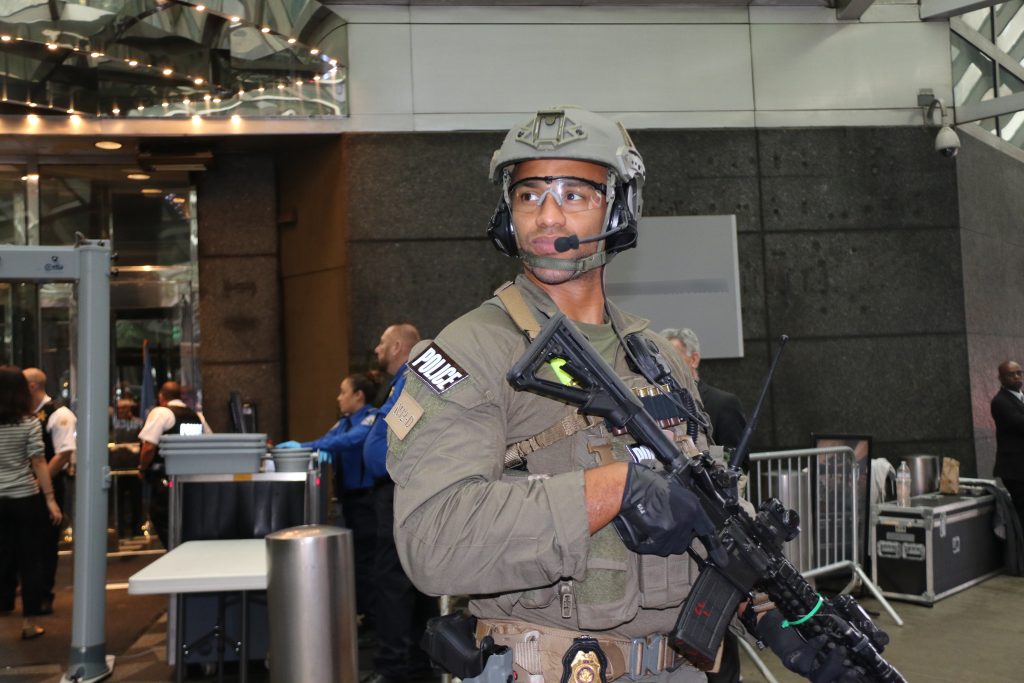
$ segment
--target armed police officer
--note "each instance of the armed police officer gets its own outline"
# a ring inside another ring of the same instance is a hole
[[[694,493],[675,478],[664,476],[650,449],[626,439],[565,403],[512,389],[505,377],[549,317],[563,313],[638,397],[649,400],[682,454],[694,455],[706,446],[707,423],[693,379],[667,341],[647,329],[647,322],[619,310],[604,296],[603,269],[612,255],[636,245],[645,167],[625,128],[574,106],[544,111],[510,131],[491,161],[490,177],[503,191],[488,231],[499,251],[522,260],[524,273],[482,305],[448,325],[434,340],[421,341],[410,353],[406,387],[385,419],[389,429],[388,471],[394,482],[395,540],[403,564],[413,582],[427,594],[468,595],[481,651],[511,668],[516,680],[543,683],[623,680],[668,683],[706,680],[704,674],[676,655],[662,635],[672,630],[697,571],[685,552],[695,535],[706,541],[714,530]],[[830,647],[826,666],[817,666],[820,641],[806,642],[770,643],[815,682],[849,680],[843,649]],[[572,381],[556,358],[545,369],[553,383]],[[720,547],[708,546],[721,567]],[[507,680],[503,669],[488,680]]]
[[[430,594],[472,594],[471,612],[479,618],[478,633],[514,649],[517,680],[549,683],[628,676],[635,681],[704,681],[705,675],[678,658],[659,636],[671,629],[696,572],[685,554],[694,527],[707,524],[691,493],[655,475],[643,453],[567,405],[531,394],[514,392],[505,375],[544,320],[560,310],[569,317],[624,380],[638,391],[658,389],[640,373],[629,337],[646,341],[634,346],[670,368],[683,393],[697,399],[696,385],[666,340],[647,330],[647,322],[621,311],[604,297],[603,268],[612,255],[636,245],[644,176],[643,161],[623,127],[582,109],[568,107],[544,112],[511,131],[491,162],[491,177],[503,190],[488,233],[500,251],[523,261],[524,273],[492,299],[449,325],[435,340],[420,343],[411,353],[406,388],[387,420],[390,428],[388,469],[395,482],[395,535],[402,561],[417,587]],[[692,399],[672,433],[681,448],[694,453],[691,429],[707,421]],[[610,522],[621,513],[648,541],[630,550]]]

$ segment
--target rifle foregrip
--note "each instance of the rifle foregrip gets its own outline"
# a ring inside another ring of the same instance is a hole
[[[733,584],[715,570],[708,568],[701,572],[688,597],[670,637],[671,646],[701,670],[709,670],[713,667],[726,630],[744,596]]]

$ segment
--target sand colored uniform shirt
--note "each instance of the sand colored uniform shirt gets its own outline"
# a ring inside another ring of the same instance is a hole
[[[584,496],[583,471],[607,460],[628,460],[627,439],[613,438],[600,421],[527,456],[528,473],[504,468],[505,449],[577,415],[575,408],[528,392],[515,392],[506,380],[506,372],[526,352],[526,338],[495,298],[448,325],[435,340],[422,342],[411,352],[405,392],[416,404],[400,399],[392,414],[405,419],[396,423],[389,419],[388,471],[395,482],[395,537],[402,563],[413,582],[426,593],[483,596],[472,600],[471,611],[479,617],[512,619],[564,629],[632,638],[670,631],[697,572],[686,556],[641,556],[626,550],[611,524],[590,536]],[[516,283],[541,322],[556,311],[555,304],[521,275]],[[697,396],[695,385],[664,338],[645,331],[655,341],[679,382]],[[611,318],[622,336],[645,330],[648,323],[609,306]],[[629,371],[621,345],[615,349],[614,369],[630,386],[648,385],[646,380]]]

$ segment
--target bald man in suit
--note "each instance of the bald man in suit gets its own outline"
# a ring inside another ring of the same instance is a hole
[[[1021,389],[1024,385],[1024,371],[1018,363],[1013,361],[1004,361],[998,368],[1001,388],[991,401],[991,413],[996,425],[996,459],[994,474],[1001,478],[1011,497],[1019,517],[1024,521],[1024,394]]]

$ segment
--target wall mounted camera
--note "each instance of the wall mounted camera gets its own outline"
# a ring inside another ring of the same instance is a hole
[[[954,157],[959,153],[961,146],[959,137],[951,125],[951,119],[949,111],[945,106],[943,100],[935,96],[932,90],[921,90],[918,94],[918,104],[924,112],[924,122],[927,127],[938,127],[939,130],[935,140],[934,147],[937,152],[948,158]],[[935,119],[938,113],[938,120]]]

